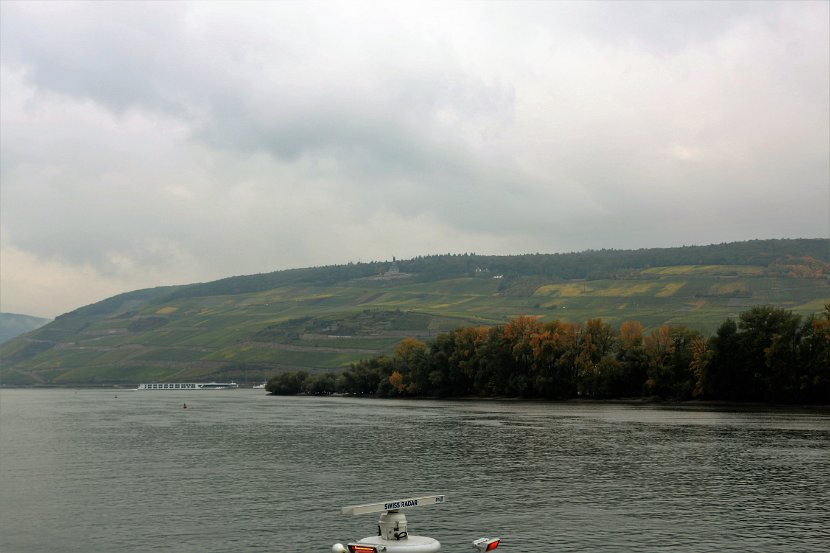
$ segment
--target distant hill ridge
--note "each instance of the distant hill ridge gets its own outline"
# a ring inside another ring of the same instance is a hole
[[[604,249],[570,253],[493,256],[470,254],[448,254],[424,256],[395,262],[401,272],[416,274],[421,282],[473,275],[479,269],[510,278],[529,276],[541,276],[566,280],[614,278],[620,270],[693,265],[729,265],[774,267],[792,262],[799,266],[818,267],[817,277],[830,275],[830,239],[779,239],[726,243],[714,245],[630,250]],[[178,299],[182,298],[259,292],[283,286],[300,285],[329,285],[379,274],[390,266],[390,262],[370,262],[285,270],[260,274],[229,277],[205,283],[141,290],[120,295],[80,309],[106,311],[110,301]]]
[[[51,320],[49,319],[22,314],[6,313],[0,313],[0,343],[5,342],[15,337],[43,326]]]
[[[300,368],[314,372],[340,369],[357,360],[392,350],[406,335],[425,339],[458,326],[493,325],[523,314],[578,323],[598,316],[610,322],[637,319],[648,329],[666,324],[685,325],[707,333],[748,306],[761,304],[776,305],[804,314],[819,312],[830,299],[830,239],[795,239],[791,240],[759,240],[704,246],[631,250],[599,250],[574,253],[485,256],[471,253],[423,256],[412,259],[295,269],[221,279],[213,282],[139,290],[121,294],[67,313],[40,329],[0,346],[0,384],[135,384],[141,381],[231,378],[258,383],[273,373]]]

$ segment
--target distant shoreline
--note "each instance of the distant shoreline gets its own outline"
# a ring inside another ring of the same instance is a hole
[[[380,397],[372,395],[348,395],[344,394],[328,395],[311,395],[301,394],[280,396],[266,393],[275,397],[305,397],[319,399],[336,397],[341,398],[405,401],[409,402],[432,401],[444,402],[461,401],[528,403],[567,405],[613,405],[638,406],[654,406],[751,410],[787,410],[800,409],[812,411],[830,411],[830,404],[799,404],[748,402],[662,399],[657,397],[602,399],[579,398],[559,399],[531,398],[491,396],[431,397]],[[47,385],[36,386],[0,385],[0,392],[7,390],[38,390],[135,391],[135,387],[110,385],[77,385],[69,386]],[[242,390],[255,390],[244,386],[236,390],[226,390],[225,392],[233,393]]]

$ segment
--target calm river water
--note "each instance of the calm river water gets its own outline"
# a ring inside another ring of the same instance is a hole
[[[335,398],[272,397],[255,390],[212,392],[138,392],[122,390],[0,390],[0,551],[11,553],[44,552],[328,552],[333,544],[375,534],[377,515],[346,516],[339,513],[340,506],[434,493],[446,493],[446,505],[407,511],[410,533],[439,539],[447,553],[469,551],[471,540],[486,534],[503,537],[502,551],[530,552],[727,551],[827,552],[830,541],[830,411],[737,410],[693,407],[482,401],[406,401]]]

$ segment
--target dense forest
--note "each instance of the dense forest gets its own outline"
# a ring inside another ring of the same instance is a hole
[[[827,404],[830,400],[830,303],[819,316],[803,317],[785,309],[760,305],[740,314],[738,320],[727,319],[709,339],[683,326],[663,326],[645,335],[640,323],[628,320],[615,329],[598,318],[579,324],[541,321],[534,317],[519,317],[497,327],[464,327],[440,334],[428,343],[410,338],[402,341],[391,356],[382,355],[355,363],[339,377],[332,373],[314,376],[302,371],[286,372],[269,380],[267,388],[272,394],[322,394],[341,393],[387,397],[457,397],[468,396],[555,399],[588,398],[598,399],[652,397],[680,400],[696,399],[782,403]]]

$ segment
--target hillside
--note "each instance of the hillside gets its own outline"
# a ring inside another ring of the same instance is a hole
[[[43,326],[49,322],[49,319],[20,314],[6,313],[0,313],[0,344],[20,335]]]
[[[819,312],[830,299],[830,240],[757,240],[708,246],[628,251],[606,250],[568,254],[507,256],[441,255],[399,261],[301,269],[223,279],[214,282],[137,291],[116,296],[63,315],[42,328],[0,346],[0,381],[4,385],[134,384],[154,380],[236,379],[240,383],[256,383],[277,372],[300,368],[314,372],[341,369],[356,360],[392,350],[404,336],[427,338],[458,326],[493,325],[523,314],[578,323],[598,316],[613,324],[634,318],[650,329],[664,324],[685,325],[710,335],[720,323],[753,305],[768,304],[807,314]]]

